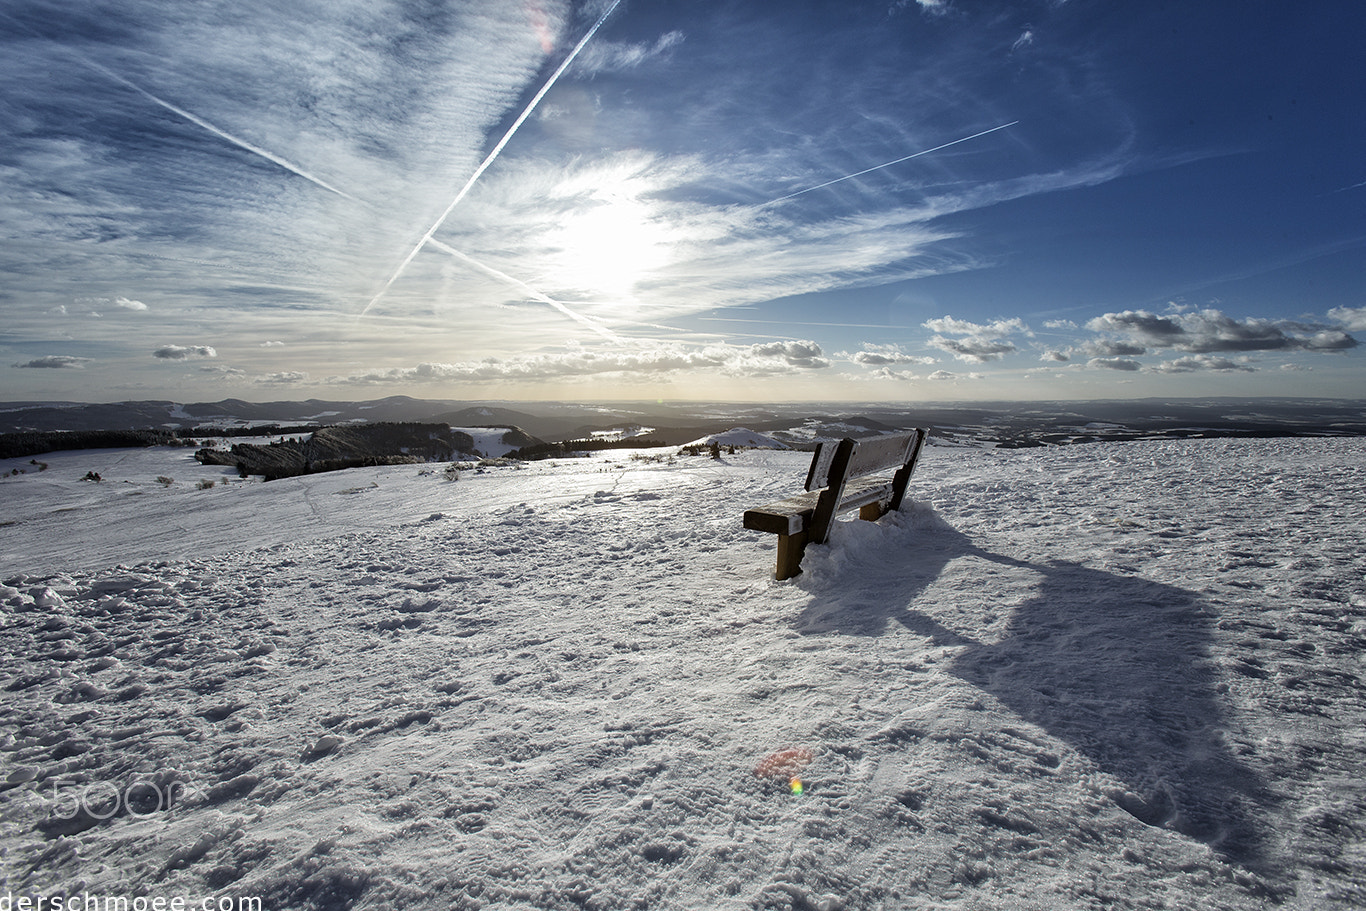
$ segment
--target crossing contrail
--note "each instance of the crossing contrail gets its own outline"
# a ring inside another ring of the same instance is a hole
[[[566,316],[587,326],[594,331],[612,341],[621,341],[620,337],[601,325],[595,320],[573,310],[561,302],[550,297],[522,281],[484,264],[473,258],[438,240],[432,238],[428,242],[434,247],[495,278],[521,290],[534,300],[546,304]]]
[[[464,198],[475,183],[501,152],[516,132],[619,4],[622,0],[614,0],[547,80],[499,141],[473,173],[451,202],[408,254],[378,292],[360,313],[359,317],[364,317],[400,276],[422,248],[430,241],[452,211]]]
[[[1017,120],[925,150],[819,184],[763,203],[760,207],[772,205],[851,179],[959,144],[1013,126],[1021,121]]]

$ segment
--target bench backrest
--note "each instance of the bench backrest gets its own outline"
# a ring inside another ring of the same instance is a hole
[[[830,473],[837,451],[843,446],[852,447],[844,480],[850,480],[894,468],[900,468],[907,463],[919,441],[922,430],[914,430],[904,433],[881,435],[856,439],[850,438],[840,441],[822,442],[814,455],[805,486],[807,491],[825,488],[830,484]]]

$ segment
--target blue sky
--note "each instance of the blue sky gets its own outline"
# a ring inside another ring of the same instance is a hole
[[[391,394],[474,399],[977,400],[1229,395],[1363,396],[1366,325],[1366,73],[1358,61],[1366,9],[1356,4],[1013,2],[902,0],[815,2],[476,0],[0,1],[0,363],[6,400],[373,398]]]

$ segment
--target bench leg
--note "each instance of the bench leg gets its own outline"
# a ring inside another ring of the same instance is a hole
[[[784,580],[793,577],[801,572],[800,565],[809,536],[808,532],[802,532],[792,535],[779,535],[777,549],[777,562],[775,576],[776,580]]]
[[[881,517],[884,513],[882,502],[873,502],[860,507],[859,516],[861,520],[875,521]]]

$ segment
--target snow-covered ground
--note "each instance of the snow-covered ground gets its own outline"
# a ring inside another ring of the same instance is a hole
[[[1366,439],[1122,442],[1014,452],[927,448],[904,511],[874,523],[842,522],[791,582],[772,582],[775,539],[742,529],[742,510],[796,492],[809,455],[774,451],[672,459],[658,449],[443,476],[439,465],[363,469],[262,484],[196,465],[186,449],[53,454],[0,484],[0,857],[9,894],[261,896],[265,908],[1359,908],[1366,905],[1366,519]],[[800,791],[753,773],[764,757],[788,747],[811,750]]]

